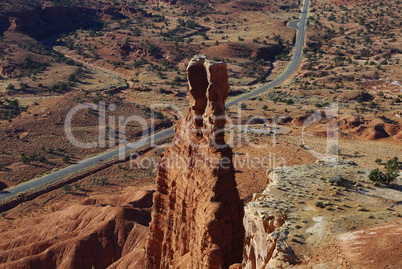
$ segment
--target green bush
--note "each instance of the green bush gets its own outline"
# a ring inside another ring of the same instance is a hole
[[[6,88],[6,90],[14,90],[15,89],[14,85],[10,84],[8,84]]]
[[[385,167],[387,170],[388,171],[397,171],[399,168],[398,157],[395,157],[391,159],[386,162]]]
[[[101,186],[105,186],[109,184],[108,179],[106,178],[96,178],[92,180],[95,185]]]
[[[284,102],[288,105],[293,105],[294,103],[293,99],[285,99]]]
[[[72,157],[70,154],[66,154],[68,155],[64,155],[62,161],[66,163],[67,163],[71,161]]]
[[[372,170],[368,176],[371,181],[380,183],[389,184],[393,181],[398,177],[398,173],[395,171],[388,171],[384,173],[377,168],[377,169]]]
[[[398,171],[400,167],[399,166],[398,157],[394,157],[394,158],[388,160],[385,164],[386,172],[383,172],[378,169],[375,169],[370,172],[369,176],[368,176],[371,181],[381,183],[387,184],[387,185],[396,180],[396,179],[399,175]],[[380,163],[381,159],[376,159],[376,163]]]
[[[22,153],[21,156],[20,161],[24,164],[28,164],[32,161],[31,160],[28,156],[27,157],[25,153]]]
[[[47,161],[45,157],[41,155],[39,155],[37,159],[39,161],[37,162],[45,163]]]

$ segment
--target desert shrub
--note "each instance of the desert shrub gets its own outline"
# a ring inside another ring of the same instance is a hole
[[[105,186],[109,184],[108,179],[106,178],[96,178],[91,181],[96,185],[101,186]]]
[[[68,154],[66,155],[64,155],[62,161],[66,163],[70,162],[72,158],[72,156]]]
[[[37,161],[43,163],[45,163],[47,161],[45,157],[41,155],[40,154],[37,158]]]
[[[8,84],[6,88],[6,90],[14,90],[15,89],[14,85],[10,84]]]
[[[325,206],[323,202],[319,201],[315,201],[315,203],[314,203],[316,207],[325,208]]]
[[[63,192],[66,193],[71,193],[72,192],[72,188],[71,185],[64,185],[62,188]]]
[[[293,99],[285,99],[284,101],[287,105],[291,105],[295,103],[294,102]]]
[[[66,83],[64,82],[60,82],[57,84],[55,84],[50,87],[50,91],[53,92],[60,92],[58,93],[66,92],[68,90],[68,86],[70,86]]]
[[[75,73],[71,73],[68,78],[69,81],[76,81],[77,79],[77,75]]]
[[[386,162],[385,167],[387,170],[388,171],[397,171],[399,168],[398,157],[395,157],[391,159]]]
[[[28,87],[29,89],[29,85],[26,83],[20,83],[20,91],[26,91],[27,89]]]
[[[396,180],[399,175],[398,171],[400,167],[398,160],[398,156],[388,160],[385,164],[386,172],[381,172],[378,168],[371,171],[368,177],[370,181],[381,183],[387,184],[387,185]]]
[[[32,161],[31,160],[25,153],[22,153],[21,156],[20,161],[24,164],[28,164]]]
[[[398,173],[395,171],[388,171],[384,173],[377,168],[373,170],[372,170],[369,175],[369,179],[374,182],[383,183],[388,185],[398,177]]]
[[[335,175],[335,176],[329,178],[328,181],[332,184],[343,187],[348,187],[350,184],[350,182],[346,179],[339,175]]]

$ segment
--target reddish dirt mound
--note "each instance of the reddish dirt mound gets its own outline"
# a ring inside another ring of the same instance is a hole
[[[254,57],[258,59],[268,60],[276,57],[274,56],[281,53],[282,48],[278,45],[272,44],[265,46],[258,45],[253,43],[246,43],[248,42],[241,43],[231,42],[229,43],[224,43],[201,50],[201,54],[204,54],[210,58],[216,57],[221,59],[224,58],[245,58]]]
[[[377,139],[389,137],[389,136],[385,131],[382,125],[378,124],[379,125],[371,126],[365,126],[361,125],[349,131],[351,133],[368,140],[375,140]]]
[[[152,191],[135,191],[135,188],[128,188],[123,195],[98,197],[87,199],[83,203],[74,205],[63,210],[44,216],[28,219],[12,230],[2,233],[2,241],[0,245],[0,268],[92,268],[105,268],[113,264],[112,268],[143,268],[144,250],[150,217],[150,208],[152,204]]]
[[[204,54],[210,58],[214,57],[221,58],[232,58],[230,57],[239,58],[247,58],[251,56],[253,52],[257,50],[257,46],[250,44],[227,43],[225,43],[215,46],[203,49],[200,53]]]
[[[376,269],[379,268],[402,268],[402,220],[396,220],[390,223],[369,229],[365,229],[345,234],[340,237],[340,246],[343,253],[348,259],[349,264],[354,268]]]
[[[296,126],[303,126],[304,122],[307,118],[309,116],[298,116],[294,118],[293,119],[291,123]]]
[[[399,130],[401,126],[387,123],[386,124],[383,120],[379,119],[364,121],[354,118],[350,121],[344,118],[345,125],[340,124],[340,128],[344,131],[351,133],[368,140],[374,140],[382,138],[386,138],[392,136],[396,134],[396,130]]]
[[[329,122],[332,124],[337,123],[341,132],[346,133],[352,134],[364,139],[369,140],[374,140],[384,138],[391,137],[396,140],[402,139],[401,124],[396,122],[390,123],[389,119],[384,117],[382,118],[365,118],[361,116],[349,116],[337,120],[334,122]],[[326,137],[327,131],[327,123],[318,123],[312,125],[307,128],[307,132],[315,136]],[[296,117],[292,120],[292,124],[296,126],[303,126],[304,122],[309,117],[305,116]]]

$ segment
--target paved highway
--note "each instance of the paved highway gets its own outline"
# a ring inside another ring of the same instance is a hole
[[[82,160],[77,163],[45,176],[21,184],[0,192],[0,202],[28,191],[32,189],[51,184],[61,180],[72,176],[77,173],[90,170],[101,162],[107,161],[117,157],[121,154],[136,149],[140,148],[152,142],[168,138],[173,135],[174,132],[173,127],[169,128],[143,138],[137,141],[89,158]],[[246,94],[240,96],[226,103],[227,108],[235,105],[251,97],[257,96],[271,88],[280,84],[293,73],[298,67],[302,58],[305,38],[307,17],[309,5],[309,0],[304,0],[301,16],[299,20],[289,23],[290,27],[297,29],[296,41],[291,62],[287,68],[278,78],[271,82],[266,84],[260,88]]]
[[[289,26],[297,30],[295,47],[294,48],[292,60],[286,70],[276,79],[271,82],[266,84],[259,88],[253,91],[243,95],[233,100],[226,103],[227,108],[237,104],[247,99],[258,95],[266,91],[271,88],[276,86],[280,84],[292,74],[294,73],[300,64],[301,60],[303,56],[303,51],[306,31],[307,15],[308,17],[309,0],[304,0],[301,16],[299,20],[289,23]]]

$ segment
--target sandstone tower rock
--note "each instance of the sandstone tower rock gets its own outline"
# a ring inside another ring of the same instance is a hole
[[[241,262],[244,233],[242,222],[243,214],[243,205],[236,187],[234,168],[232,162],[232,150],[224,141],[224,119],[225,101],[228,95],[228,82],[226,64],[210,62],[203,56],[196,56],[190,62],[187,69],[190,90],[189,94],[190,108],[186,117],[178,122],[175,128],[175,135],[172,146],[168,147],[161,156],[156,179],[156,192],[153,198],[154,204],[147,246],[146,269],[159,268],[227,268],[233,264]]]

